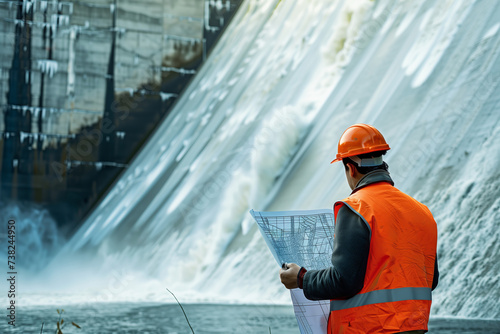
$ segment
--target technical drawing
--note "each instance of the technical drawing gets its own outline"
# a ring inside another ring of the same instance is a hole
[[[331,255],[333,250],[334,236],[334,220],[332,210],[325,209],[321,210],[292,211],[270,212],[258,212],[253,210],[249,211],[257,223],[262,234],[268,246],[279,265],[283,263],[295,263],[310,270],[326,268],[331,266]],[[330,301],[313,301],[306,299],[301,289],[294,289],[290,291],[295,313],[301,334],[326,333],[327,323],[330,310]]]

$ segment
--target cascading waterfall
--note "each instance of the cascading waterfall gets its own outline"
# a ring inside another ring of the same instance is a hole
[[[327,208],[349,194],[342,166],[328,164],[335,156],[337,140],[345,128],[357,122],[371,123],[380,129],[393,149],[385,156],[397,187],[428,205],[438,221],[441,282],[434,296],[433,312],[440,315],[499,317],[500,222],[500,114],[499,9],[495,1],[435,1],[363,0],[335,1],[249,0],[244,3],[201,71],[128,169],[47,269],[44,279],[72,296],[89,295],[108,287],[101,300],[166,300],[165,287],[174,290],[183,300],[252,303],[288,302],[288,294],[278,281],[278,269],[255,225],[251,221],[247,210],[281,210]]]

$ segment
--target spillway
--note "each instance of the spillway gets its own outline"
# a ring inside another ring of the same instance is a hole
[[[184,300],[248,303],[287,303],[289,296],[278,280],[278,268],[247,211],[330,208],[335,201],[349,195],[342,165],[329,165],[336,152],[337,141],[345,128],[357,122],[369,123],[379,128],[392,148],[385,157],[397,187],[429,206],[438,223],[441,282],[435,293],[432,312],[436,315],[499,318],[500,310],[499,276],[500,268],[500,84],[500,8],[495,0],[475,1],[320,0],[308,1],[247,0],[243,3],[221,40],[174,108],[129,167],[47,269],[44,277],[62,293],[100,300],[166,300],[165,286]],[[43,293],[43,283],[33,284],[33,291]]]

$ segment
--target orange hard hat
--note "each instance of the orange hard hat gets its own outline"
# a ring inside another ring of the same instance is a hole
[[[373,126],[365,124],[355,124],[346,129],[339,140],[338,147],[338,152],[335,159],[331,163],[336,162],[348,157],[364,154],[372,152],[389,150],[390,148],[381,133]]]

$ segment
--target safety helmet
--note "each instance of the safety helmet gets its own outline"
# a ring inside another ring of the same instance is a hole
[[[379,151],[385,151],[390,149],[381,133],[373,126],[365,124],[355,124],[346,129],[339,140],[338,147],[338,152],[335,159],[330,163],[340,161],[344,158],[351,157],[363,154]]]

